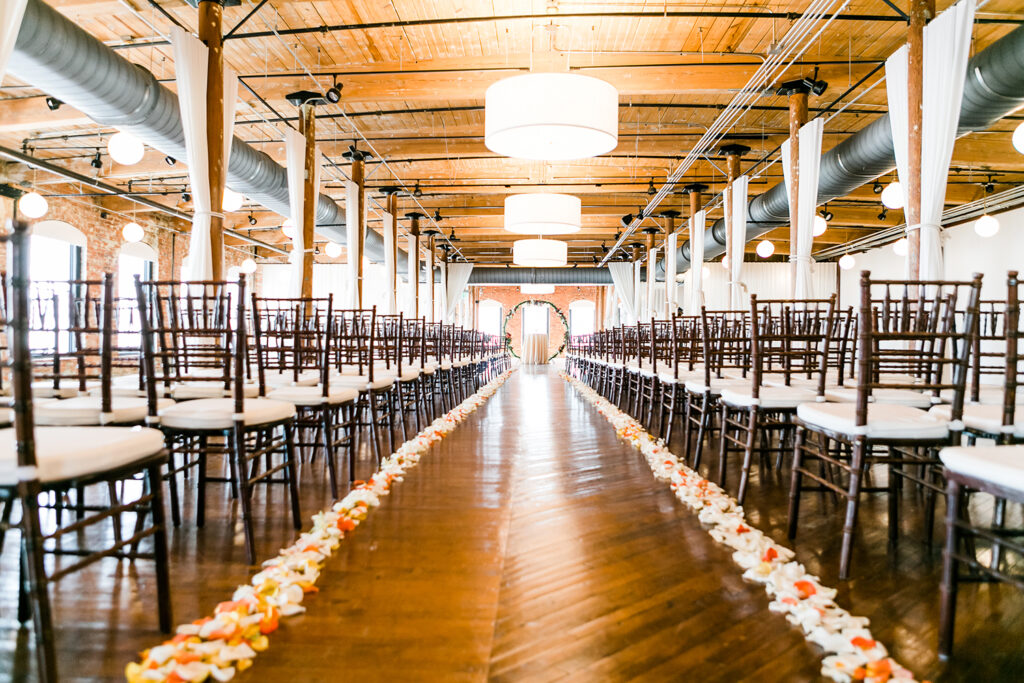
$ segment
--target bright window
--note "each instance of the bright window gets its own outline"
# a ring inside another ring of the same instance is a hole
[[[592,334],[595,330],[595,323],[596,307],[594,302],[582,300],[571,303],[569,307],[569,316],[570,336],[587,335]]]
[[[136,302],[137,296],[135,285],[136,274],[143,280],[153,279],[155,270],[153,258],[146,258],[150,254],[138,253],[124,249],[119,255],[118,264],[117,313],[115,330],[117,334],[116,346],[120,348],[138,348],[141,342],[139,334],[140,325]]]
[[[32,318],[29,342],[32,349],[39,350],[54,349],[54,335],[51,331],[58,322],[52,316],[59,315],[59,327],[66,329],[68,325],[67,316],[67,290],[59,287],[54,290],[49,290],[44,283],[48,281],[64,282],[81,277],[83,247],[65,240],[33,232],[30,243],[30,280],[34,283],[41,283],[36,292],[56,291],[58,299],[55,313],[51,301],[42,302],[38,300],[30,304],[32,311]],[[58,341],[61,351],[68,351],[71,341],[70,334],[63,334]]]
[[[528,304],[523,307],[523,334],[547,334],[548,330],[549,312],[549,307],[546,305]]]
[[[493,300],[484,300],[479,303],[479,316],[478,327],[481,332],[491,335],[500,336],[501,332],[503,311],[502,305],[498,302]]]

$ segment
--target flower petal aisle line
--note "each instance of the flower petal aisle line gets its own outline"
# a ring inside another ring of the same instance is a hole
[[[252,577],[249,584],[238,587],[229,601],[218,604],[213,615],[179,626],[173,638],[142,653],[141,661],[128,663],[125,675],[129,683],[171,682],[227,681],[251,666],[255,657],[269,646],[268,635],[278,628],[279,619],[306,611],[302,604],[305,594],[318,591],[315,585],[324,562],[339,546],[346,533],[354,530],[389,491],[392,484],[402,480],[405,473],[416,465],[424,454],[491,397],[514,371],[509,369],[401,446],[381,463],[379,470],[366,482],[356,482],[355,488],[339,502],[313,516],[313,526],[276,557],[263,563],[261,571]]]
[[[722,489],[685,465],[636,421],[580,381],[564,373],[559,373],[614,426],[619,436],[629,442],[645,456],[656,478],[669,482],[678,499],[697,512],[699,521],[709,527],[708,532],[715,541],[734,549],[733,560],[743,570],[745,579],[762,584],[772,600],[768,606],[771,611],[784,614],[790,623],[801,628],[806,639],[822,648],[827,654],[822,663],[822,675],[840,683],[857,680],[878,683],[891,680],[909,683],[914,680],[913,674],[888,656],[887,649],[870,635],[867,618],[852,615],[835,603],[836,589],[822,585],[818,577],[809,574],[801,563],[794,561],[794,551],[777,543],[747,523],[742,507]]]

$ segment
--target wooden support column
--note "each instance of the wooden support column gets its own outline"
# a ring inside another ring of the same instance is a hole
[[[410,279],[409,283],[412,302],[412,318],[420,318],[419,307],[419,260],[420,228],[419,221],[426,215],[418,212],[411,212],[405,215],[410,221],[410,243],[408,251],[408,259],[416,261],[416,268],[414,273],[410,273]]]
[[[437,307],[436,294],[436,289],[434,280],[435,250],[435,242],[436,238],[440,233],[434,229],[429,229],[423,232],[427,239],[427,256],[425,264],[425,275],[428,297],[428,310],[424,313],[427,317],[428,322],[445,322],[436,320],[435,311]]]
[[[922,122],[924,27],[935,16],[935,0],[910,0],[908,47],[908,157],[909,176],[907,180],[907,204],[904,211],[906,226],[919,226],[921,217],[921,180]],[[920,275],[920,229],[909,230],[907,237],[907,270],[910,279],[918,279]]]
[[[660,212],[661,217],[666,219],[664,231],[665,240],[665,252],[662,257],[666,267],[665,294],[664,314],[666,319],[670,320],[675,313],[676,309],[676,303],[673,295],[676,293],[675,282],[669,282],[667,269],[668,247],[667,238],[675,232],[676,226],[676,221],[681,215],[681,211],[670,209]]]
[[[302,225],[302,243],[305,251],[302,255],[302,274],[300,295],[305,298],[311,298],[313,294],[313,280],[315,217],[318,192],[316,185],[317,172],[316,133],[314,102],[308,101],[299,106],[299,129],[305,140],[304,157],[304,175]]]
[[[796,267],[797,223],[796,219],[799,188],[799,130],[807,122],[808,108],[808,91],[806,87],[797,86],[788,90],[789,100],[790,165],[790,170],[792,181],[792,186],[789,191],[790,221],[789,247],[790,269],[790,295],[795,297],[796,285]]]
[[[198,7],[198,38],[208,47],[207,82],[207,133],[206,137],[211,204],[213,213],[210,228],[212,271],[212,280],[224,279],[223,230],[223,218],[220,214],[223,206],[223,185],[226,173],[223,155],[224,143],[223,34],[222,26],[223,12],[222,2],[215,0],[200,0]]]

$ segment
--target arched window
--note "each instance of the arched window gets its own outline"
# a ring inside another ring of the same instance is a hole
[[[141,341],[139,334],[140,324],[135,302],[137,295],[135,285],[136,274],[143,280],[155,279],[158,256],[156,250],[143,242],[125,243],[119,252],[117,277],[118,285],[116,295],[118,299],[116,320],[117,346],[121,348],[139,348]]]
[[[84,233],[66,222],[55,220],[44,220],[33,224],[31,229],[29,270],[31,282],[59,281],[64,282],[74,279],[79,279],[83,276],[86,238]],[[52,349],[53,339],[51,333],[37,330],[30,333],[30,347],[39,350]],[[58,290],[58,315],[62,317],[61,326],[66,329],[67,325],[67,307],[66,294]],[[58,342],[62,351],[67,351],[72,343],[70,333],[61,337]]]
[[[503,308],[500,302],[493,300],[483,300],[479,302],[478,325],[478,329],[486,334],[500,336],[503,319]]]
[[[595,331],[596,317],[596,306],[593,301],[585,300],[573,301],[569,306],[569,316],[570,336],[589,335]]]

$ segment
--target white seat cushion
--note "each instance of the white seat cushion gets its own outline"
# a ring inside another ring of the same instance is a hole
[[[962,421],[967,428],[980,432],[992,434],[1006,433],[1018,437],[1024,437],[1024,409],[1016,409],[1013,424],[1004,429],[1002,423],[1002,405],[991,405],[973,404],[964,406]],[[934,406],[929,412],[938,419],[947,421],[951,420],[952,406],[944,403],[944,405]]]
[[[416,380],[421,374],[418,368],[403,368],[401,375],[396,378],[398,382],[399,381],[404,382]]]
[[[144,398],[134,397],[112,396],[111,412],[105,415],[101,411],[102,399],[98,396],[80,396],[73,398],[46,402],[34,407],[34,417],[36,425],[59,426],[84,426],[117,423],[143,422],[148,410],[148,401]],[[173,401],[169,399],[158,399],[158,409],[172,405]]]
[[[298,378],[296,381],[294,372],[287,370],[278,370],[264,371],[264,382],[267,387],[310,386],[318,384],[320,380],[320,371],[315,369],[307,369],[298,373]]]
[[[1016,445],[1003,446],[957,447],[944,448],[940,452],[940,458],[947,470],[977,479],[989,482],[1024,493],[1024,446]]]
[[[232,397],[232,390],[225,390],[222,382],[200,382],[185,382],[171,386],[170,398],[179,401],[213,398]],[[259,396],[259,384],[243,384],[243,396],[248,398]]]
[[[748,387],[752,384],[750,379],[719,379],[712,376],[710,388],[706,383],[705,379],[702,377],[698,379],[690,379],[685,382],[685,387],[688,392],[702,394],[708,392],[715,395],[720,394],[723,389],[728,388],[739,388]]]
[[[908,406],[918,408],[929,408],[933,403],[931,396],[917,391],[900,389],[875,389],[871,394],[872,402],[890,405]],[[857,398],[857,388],[853,386],[845,386],[826,389],[826,398],[830,401],[842,403],[855,403]]]
[[[949,432],[947,423],[922,410],[908,406],[881,404],[868,404],[867,426],[856,426],[856,405],[852,403],[805,403],[798,406],[796,415],[806,424],[816,426],[829,431],[853,436],[862,434],[874,439],[907,439],[940,440],[948,437]]]
[[[330,379],[330,384],[350,388],[355,388],[361,390],[365,390],[370,389],[374,390],[383,389],[392,386],[395,382],[395,377],[388,375],[382,377],[378,377],[375,372],[374,382],[371,384],[367,375],[332,375]]]
[[[757,404],[762,408],[795,408],[803,403],[816,401],[816,392],[809,389],[797,387],[775,387],[761,386],[759,393],[759,398]],[[731,406],[749,408],[755,404],[752,394],[752,388],[748,381],[748,386],[744,388],[726,388],[722,390],[720,400]]]
[[[314,406],[323,403],[323,391],[321,386],[308,387],[304,386],[282,387],[271,391],[268,395],[269,399],[284,401],[300,406]],[[330,386],[327,403],[335,405],[357,400],[360,391],[355,388],[339,387]]]
[[[234,398],[209,398],[188,401],[169,406],[159,412],[162,426],[177,429],[228,429],[234,426]],[[289,402],[264,398],[248,398],[244,400],[243,419],[245,426],[266,424],[293,417],[296,413],[295,406]]]
[[[35,429],[36,456],[39,480],[43,482],[60,481],[116,469],[159,453],[164,447],[164,436],[159,430],[141,427],[40,427]],[[17,482],[17,478],[14,429],[2,429],[0,433],[0,485],[9,486]]]
[[[45,398],[71,398],[76,396],[80,393],[78,385],[74,385],[64,382],[62,382],[59,388],[55,389],[51,380],[36,381],[32,383],[32,393],[34,397]]]
[[[111,381],[111,392],[112,396],[138,397],[146,398],[145,384],[140,390],[139,376],[135,374],[115,376]],[[91,384],[87,395],[92,396],[101,396],[101,387]]]
[[[965,391],[965,405],[969,403],[974,403],[982,405],[1002,405],[1004,398],[1004,393],[1002,387],[994,387],[989,386],[980,388],[977,402],[971,402],[971,392],[969,388]],[[1018,388],[1015,395],[1015,401],[1016,405],[1024,405],[1024,388]],[[947,402],[953,402],[953,391],[947,389],[940,392],[940,397]]]

